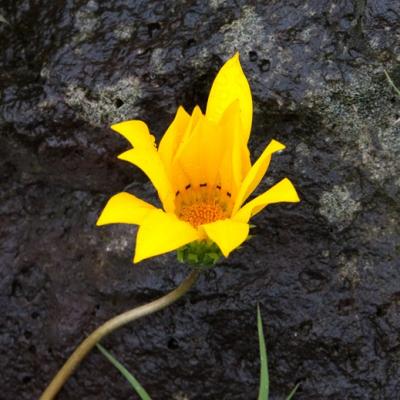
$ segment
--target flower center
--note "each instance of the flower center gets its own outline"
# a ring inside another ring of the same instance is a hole
[[[200,225],[212,222],[224,218],[224,212],[221,207],[217,204],[207,203],[193,203],[181,207],[179,215],[180,219],[188,222],[192,225],[196,227]]]
[[[229,205],[231,198],[230,193],[224,193],[219,186],[210,189],[206,184],[202,184],[199,188],[194,188],[190,185],[187,185],[184,191],[176,193],[176,206],[177,214],[180,219],[190,223],[194,227],[227,218],[230,209]]]

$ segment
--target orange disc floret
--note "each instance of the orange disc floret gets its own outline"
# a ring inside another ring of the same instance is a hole
[[[195,202],[190,204],[182,206],[179,211],[179,215],[180,219],[190,223],[192,226],[197,227],[200,225],[210,223],[225,218],[225,213],[222,207],[218,203],[212,202]]]

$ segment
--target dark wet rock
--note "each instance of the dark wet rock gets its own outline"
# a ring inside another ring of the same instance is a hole
[[[399,194],[400,186],[400,102],[384,78],[384,68],[400,86],[399,3],[393,0],[236,2],[213,0],[208,2],[108,1],[77,1],[56,2],[19,0],[0,4],[0,13],[10,24],[0,22],[0,98],[0,240],[0,360],[2,399],[35,399],[67,357],[88,332],[117,313],[157,297],[176,286],[188,272],[171,254],[135,266],[131,264],[135,227],[123,226],[95,228],[95,221],[108,196],[127,187],[146,199],[153,193],[144,175],[114,158],[127,144],[108,128],[111,123],[128,118],[144,118],[159,139],[181,103],[190,110],[197,102],[204,107],[210,85],[221,64],[238,49],[254,95],[255,114],[251,146],[256,156],[271,137],[285,142],[288,150],[273,159],[266,186],[286,175],[294,181],[302,199],[301,204],[272,206],[256,219],[255,237],[214,270],[202,276],[195,288],[176,305],[116,332],[103,343],[131,369],[155,399],[256,399],[258,380],[258,352],[256,330],[256,303],[260,303],[265,323],[269,350],[272,399],[283,398],[298,381],[301,385],[296,399],[397,399],[399,394],[400,268]],[[118,399],[132,397],[132,390],[99,354],[93,351],[66,385],[59,399]]]

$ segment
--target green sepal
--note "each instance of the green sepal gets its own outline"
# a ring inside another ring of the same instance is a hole
[[[188,264],[192,267],[196,269],[208,269],[213,267],[220,259],[223,255],[218,246],[214,242],[207,240],[202,241],[197,241],[189,244],[182,247],[177,250],[177,258],[179,262]]]

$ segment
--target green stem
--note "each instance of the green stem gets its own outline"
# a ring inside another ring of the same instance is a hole
[[[137,319],[153,313],[164,308],[173,303],[189,291],[198,278],[200,271],[194,270],[189,275],[177,288],[160,298],[151,302],[123,313],[109,320],[94,331],[79,345],[55,376],[41,396],[39,400],[52,400],[57,394],[67,380],[72,374],[84,358],[99,341],[112,332],[122,326]]]
[[[385,75],[389,83],[390,84],[397,94],[398,95],[400,96],[400,91],[394,83],[390,76],[389,75],[385,69],[384,71]]]

